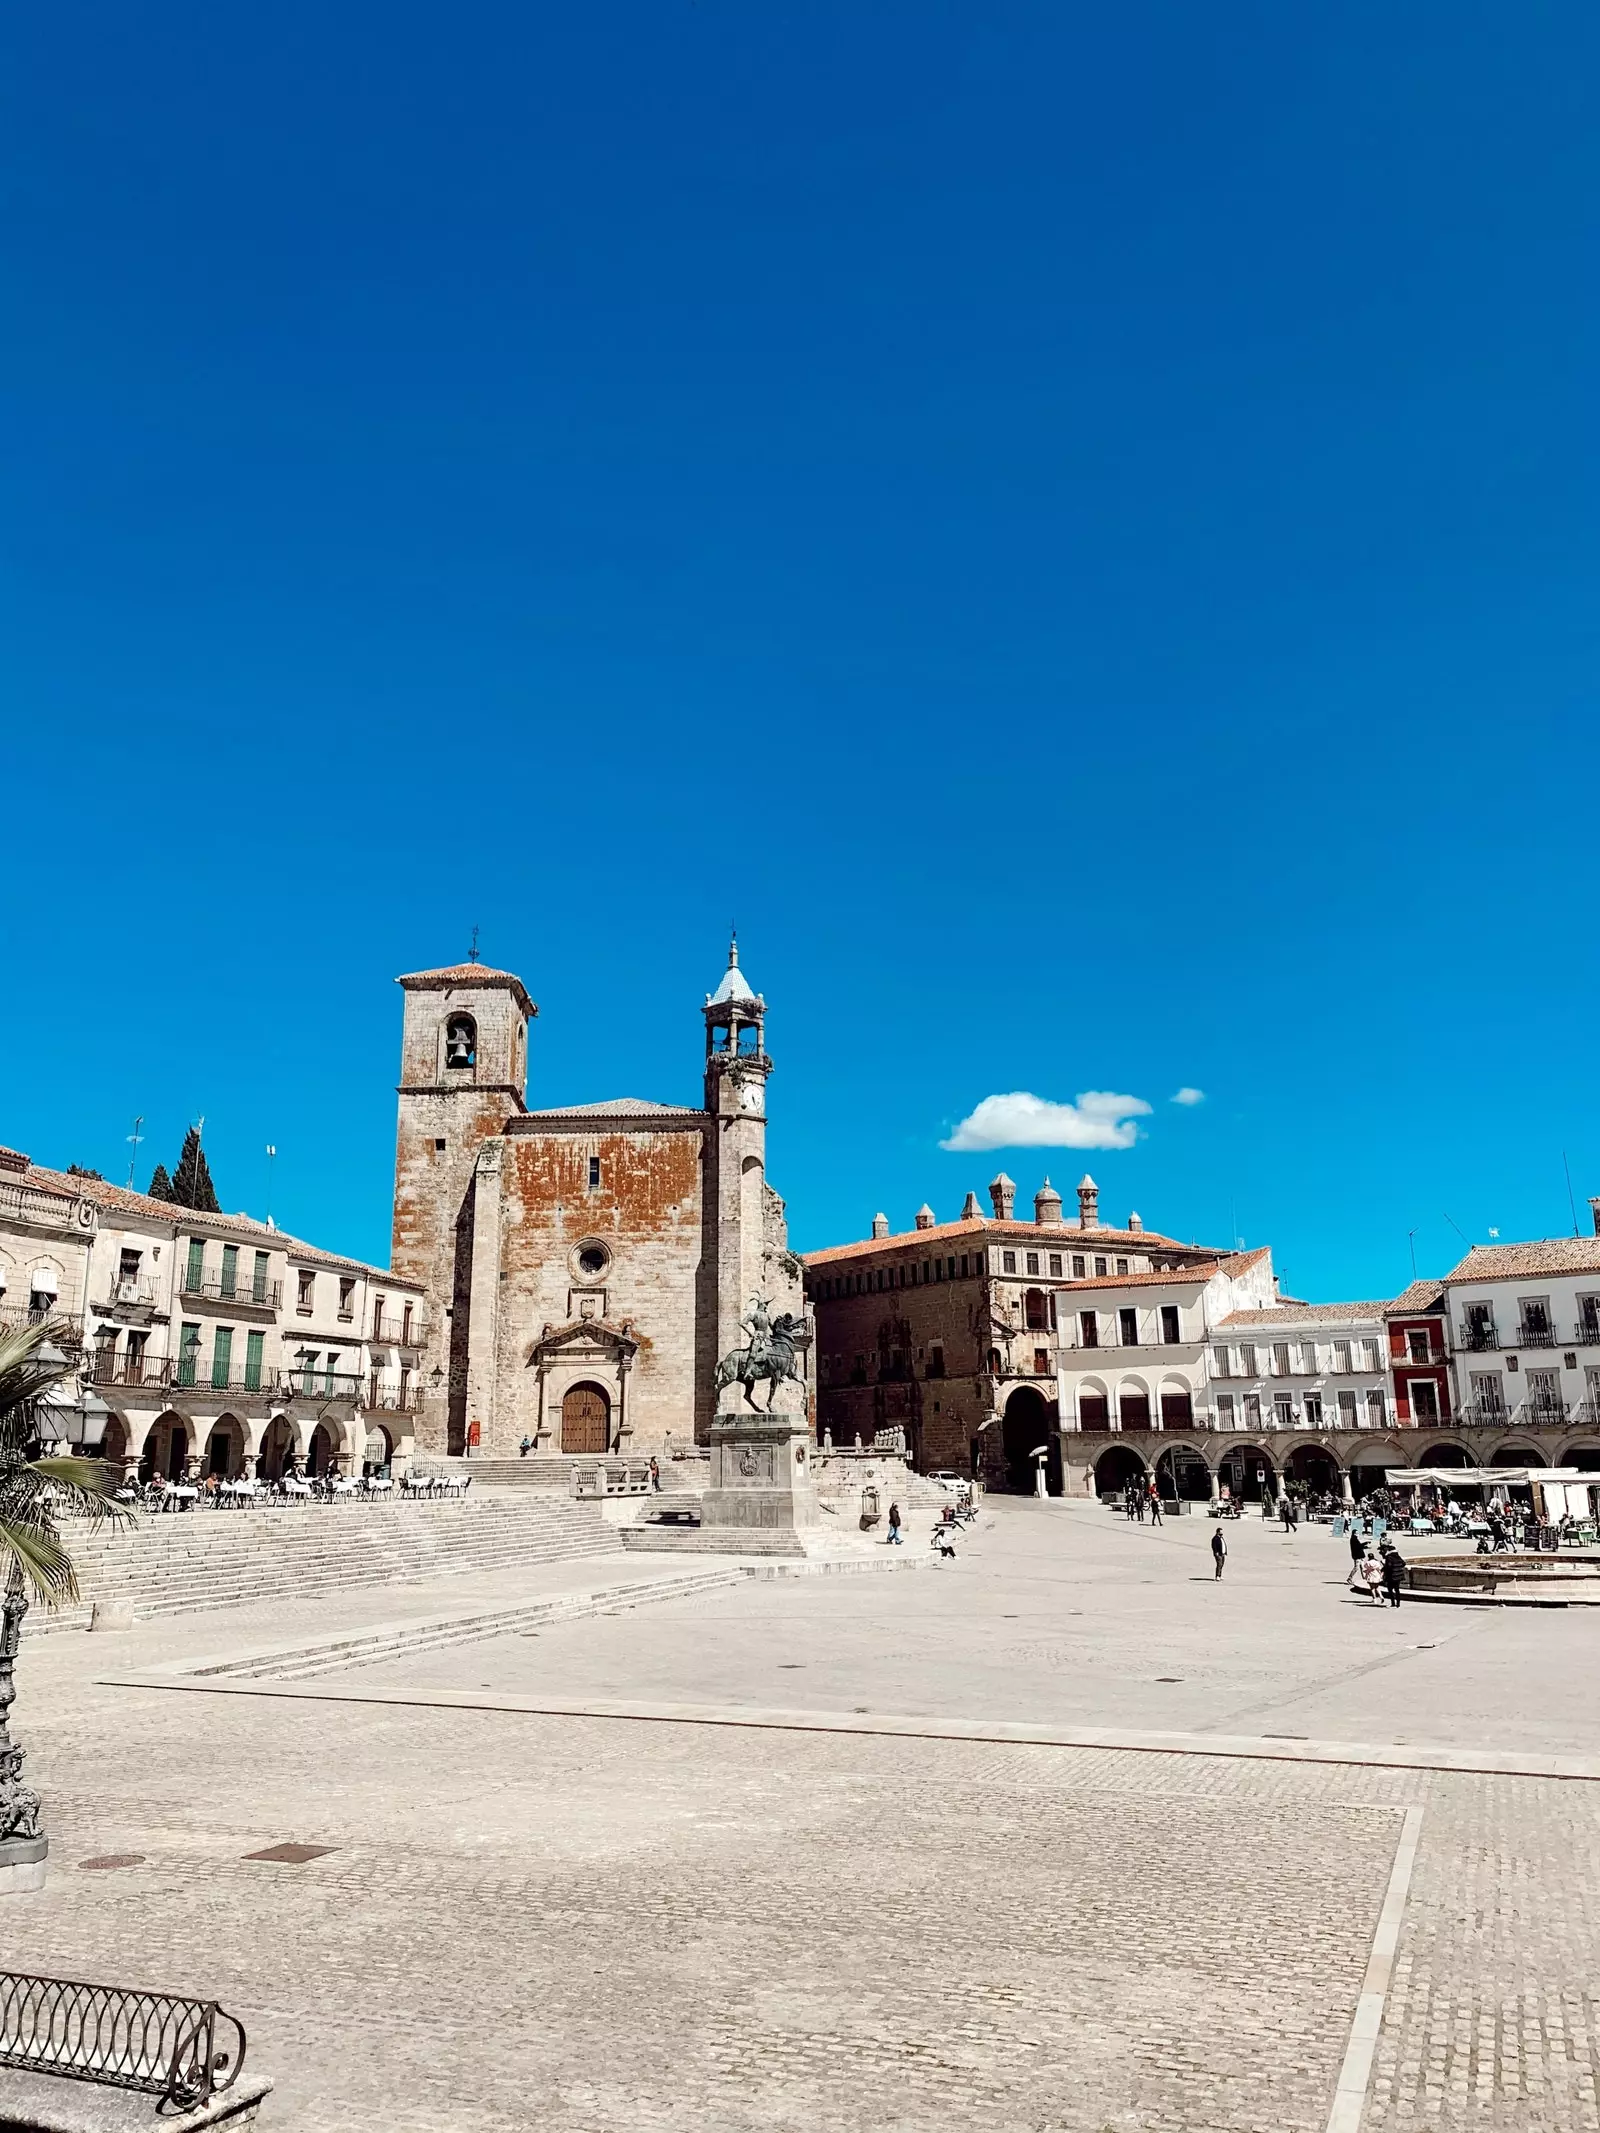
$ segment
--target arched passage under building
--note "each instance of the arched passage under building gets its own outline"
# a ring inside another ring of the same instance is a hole
[[[1284,1475],[1287,1482],[1317,1494],[1340,1495],[1340,1471],[1336,1460],[1326,1447],[1314,1444],[1304,1444],[1293,1447],[1284,1460]]]
[[[1034,1493],[1038,1451],[1044,1451],[1048,1493],[1055,1495],[1062,1493],[1058,1435],[1053,1407],[1035,1387],[1024,1386],[1011,1393],[1004,1412],[1002,1438],[1006,1462],[1008,1487],[1016,1493]]]
[[[1493,1467],[1520,1467],[1533,1468],[1546,1466],[1547,1462],[1542,1453],[1533,1447],[1512,1444],[1500,1446],[1492,1455],[1489,1464]]]
[[[1117,1497],[1122,1495],[1130,1484],[1142,1484],[1146,1476],[1146,1467],[1139,1455],[1126,1445],[1116,1444],[1104,1451],[1094,1464],[1095,1493],[1102,1497]]]
[[[1430,1446],[1423,1452],[1416,1463],[1421,1467],[1466,1468],[1475,1464],[1466,1447],[1457,1443],[1441,1442]]]
[[[1228,1489],[1233,1500],[1246,1503],[1257,1503],[1275,1498],[1277,1491],[1276,1469],[1270,1456],[1258,1446],[1232,1446],[1224,1456],[1218,1470],[1220,1484]]]
[[[1165,1500],[1207,1501],[1211,1492],[1210,1471],[1195,1447],[1185,1444],[1171,1446],[1163,1450],[1157,1459],[1155,1473],[1159,1493]]]

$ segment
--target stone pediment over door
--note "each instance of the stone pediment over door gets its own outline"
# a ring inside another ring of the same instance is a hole
[[[629,1321],[618,1324],[596,1319],[580,1319],[558,1326],[546,1326],[539,1340],[533,1344],[528,1360],[531,1364],[548,1368],[559,1363],[577,1365],[588,1362],[626,1368],[637,1354],[639,1343],[632,1333]]]
[[[627,1321],[617,1324],[598,1318],[584,1318],[557,1326],[547,1325],[528,1353],[528,1367],[534,1386],[528,1435],[540,1450],[580,1451],[586,1454],[625,1451],[632,1430],[628,1407],[628,1379],[640,1345]]]

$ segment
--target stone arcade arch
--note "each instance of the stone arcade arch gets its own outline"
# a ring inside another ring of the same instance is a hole
[[[289,1416],[280,1413],[273,1417],[263,1436],[257,1466],[259,1478],[271,1481],[280,1480],[292,1453],[297,1465],[302,1462],[304,1449],[299,1425]]]
[[[1492,1467],[1545,1467],[1548,1463],[1544,1455],[1538,1448],[1525,1443],[1513,1441],[1501,1444],[1492,1453],[1488,1463]]]
[[[1098,1496],[1120,1496],[1130,1484],[1142,1484],[1148,1474],[1144,1462],[1132,1448],[1124,1444],[1114,1444],[1099,1455],[1094,1468],[1094,1488]]]
[[[1466,1446],[1457,1441],[1442,1438],[1426,1446],[1414,1463],[1420,1467],[1438,1467],[1442,1469],[1458,1469],[1474,1467],[1477,1463]]]
[[[1008,1486],[1017,1493],[1034,1493],[1037,1449],[1044,1448],[1048,1455],[1046,1463],[1047,1486],[1051,1494],[1060,1495],[1061,1487],[1058,1435],[1052,1406],[1035,1386],[1021,1386],[1012,1392],[1005,1407],[1002,1429],[1002,1441],[1006,1459]]]
[[[1285,1481],[1301,1485],[1314,1492],[1340,1494],[1341,1469],[1337,1458],[1328,1446],[1313,1441],[1295,1445],[1286,1455],[1283,1468]]]
[[[140,1479],[181,1479],[194,1452],[190,1426],[185,1418],[169,1410],[158,1418],[148,1431],[143,1443],[140,1464]]]
[[[217,1416],[208,1435],[203,1462],[205,1473],[227,1479],[235,1478],[243,1471],[246,1434],[242,1423],[230,1413]]]
[[[1277,1469],[1272,1456],[1257,1444],[1231,1445],[1222,1457],[1217,1470],[1220,1484],[1227,1487],[1234,1500],[1246,1503],[1257,1503],[1275,1498],[1277,1493]]]
[[[1165,1500],[1207,1501],[1211,1492],[1211,1472],[1199,1451],[1190,1443],[1176,1443],[1162,1450],[1156,1461],[1155,1476],[1160,1494]]]

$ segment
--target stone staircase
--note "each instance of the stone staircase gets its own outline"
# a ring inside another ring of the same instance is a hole
[[[617,1553],[617,1533],[593,1504],[542,1491],[480,1498],[475,1488],[466,1499],[390,1503],[306,1504],[140,1517],[134,1526],[97,1531],[75,1528],[70,1537],[83,1603],[52,1615],[36,1605],[25,1619],[28,1633],[86,1626],[94,1600],[132,1599],[136,1620],[262,1601],[311,1597],[347,1589],[421,1583],[467,1572]]]
[[[585,1591],[549,1595],[523,1604],[448,1618],[388,1625],[282,1651],[259,1653],[194,1669],[193,1678],[306,1679],[358,1665],[512,1635],[522,1635],[549,1623],[602,1614],[613,1615],[742,1583],[747,1573],[739,1566],[726,1566],[596,1587]]]

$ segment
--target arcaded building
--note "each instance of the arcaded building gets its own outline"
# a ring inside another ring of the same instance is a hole
[[[803,1268],[788,1249],[784,1203],[766,1181],[766,1002],[747,983],[733,946],[726,971],[703,1007],[704,1107],[694,1109],[626,1097],[542,1110],[527,1107],[528,1027],[537,1010],[518,977],[474,962],[402,976],[404,1006],[392,1263],[423,1286],[435,1328],[438,1381],[418,1421],[419,1448],[507,1458],[528,1442],[538,1454],[650,1453],[705,1440],[714,1411],[716,1363],[744,1340],[740,1324],[757,1294],[776,1312],[803,1310]]]
[[[960,1220],[941,1225],[924,1205],[911,1231],[891,1235],[886,1217],[875,1218],[872,1237],[806,1255],[807,1294],[814,1312],[818,1426],[839,1444],[870,1443],[879,1429],[902,1427],[917,1466],[972,1471],[1004,1486],[1030,1487],[1034,1449],[1049,1450],[1051,1487],[1061,1487],[1062,1356],[1071,1344],[1072,1289],[1214,1266],[1219,1253],[1146,1230],[1136,1213],[1121,1227],[1101,1223],[1094,1179],[1081,1180],[1076,1222],[1064,1222],[1061,1196],[1046,1179],[1035,1197],[1033,1221],[1016,1219],[1014,1182],[1002,1172],[990,1185],[991,1215],[980,1215],[976,1195],[969,1192]]]

